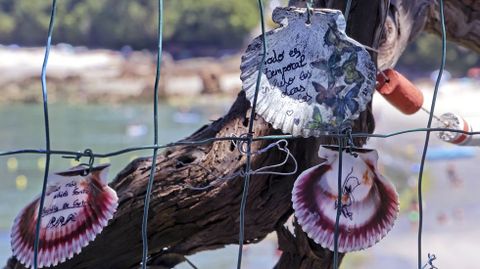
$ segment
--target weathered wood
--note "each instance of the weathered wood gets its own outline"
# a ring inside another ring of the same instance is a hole
[[[414,40],[422,30],[426,20],[427,12],[430,6],[431,0],[391,0],[388,10],[388,15],[384,25],[384,30],[380,42],[378,62],[379,69],[382,70],[389,68],[394,67],[402,53],[406,48],[409,42]]]
[[[480,1],[476,0],[445,0],[444,10],[446,21],[446,27],[447,37],[449,41],[452,41],[480,53]],[[429,8],[425,28],[426,31],[441,36],[440,17],[438,2],[438,0],[435,0]]]
[[[299,225],[294,221],[294,235],[286,228],[282,226],[277,229],[277,233],[279,245],[279,249],[282,251],[282,255],[276,266],[273,268],[278,269],[289,269],[293,268],[306,269],[317,268],[328,269],[333,268],[332,260],[333,258],[333,252],[326,249],[320,248],[304,233]],[[344,255],[340,254],[340,259],[342,259]],[[297,267],[290,267],[295,266]]]

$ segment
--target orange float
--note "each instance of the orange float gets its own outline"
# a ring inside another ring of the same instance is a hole
[[[379,93],[391,104],[403,113],[409,115],[415,113],[422,108],[423,102],[424,100],[422,92],[416,87],[406,78],[398,72],[392,69],[388,69],[377,75],[377,81],[378,83],[376,88]]]

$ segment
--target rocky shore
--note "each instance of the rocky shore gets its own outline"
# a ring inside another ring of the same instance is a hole
[[[47,83],[49,95],[49,102],[86,103],[144,102],[151,101],[155,79],[156,55],[147,51],[131,51],[123,52],[100,49],[91,50],[84,48],[72,47],[68,45],[57,45],[52,48],[49,59],[47,70]],[[168,53],[164,52],[162,57],[161,78],[159,85],[159,97],[165,99],[179,97],[183,99],[196,98],[207,95],[224,96],[233,96],[237,94],[241,87],[239,76],[240,55],[221,58],[196,58],[181,60],[173,60]],[[34,48],[0,47],[0,103],[22,102],[27,103],[41,102],[42,98],[41,92],[40,75],[44,54],[44,48]]]

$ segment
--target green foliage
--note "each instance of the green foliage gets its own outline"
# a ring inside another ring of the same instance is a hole
[[[138,49],[156,47],[157,7],[157,1],[147,0],[63,0],[58,2],[57,18],[55,28],[54,41],[96,47],[118,48],[124,45],[129,45]],[[175,1],[165,1],[165,15],[164,41],[172,46],[184,47],[237,48],[242,46],[245,38],[258,22],[258,14],[256,1],[190,0],[179,0]],[[15,0],[0,0],[0,42],[5,44],[14,43],[24,45],[43,45],[47,31],[51,1]]]
[[[400,68],[411,73],[430,72],[439,68],[441,57],[441,41],[439,37],[431,34],[422,34],[412,43],[408,46],[397,64]],[[474,52],[456,45],[456,44],[447,41],[446,68],[453,76],[464,76],[469,68],[480,65],[480,55]]]
[[[189,46],[206,46],[217,45],[221,47],[238,47],[249,32],[258,22],[258,13],[255,1],[236,1],[214,0],[205,0],[201,1],[195,0],[183,0],[181,1],[168,1],[166,6],[167,10],[176,11],[167,22],[167,28],[172,27],[173,32],[167,32],[167,38],[176,43],[180,43]]]

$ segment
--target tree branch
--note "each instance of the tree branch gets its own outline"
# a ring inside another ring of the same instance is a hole
[[[476,0],[445,0],[444,10],[446,22],[447,39],[480,53],[480,1]],[[425,28],[426,31],[441,36],[440,20],[440,16],[438,4],[438,0],[435,0],[430,6]]]

